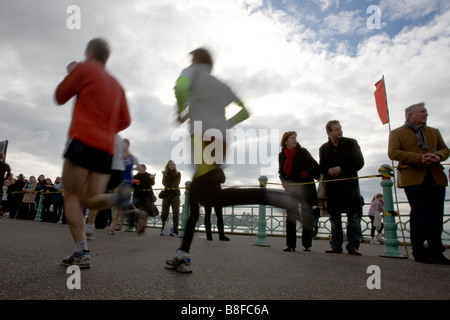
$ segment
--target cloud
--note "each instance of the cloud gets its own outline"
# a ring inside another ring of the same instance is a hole
[[[363,26],[366,20],[361,16],[361,10],[354,10],[352,11],[342,11],[337,14],[333,14],[329,15],[325,18],[323,22],[325,27],[322,31],[323,33],[332,34],[351,34],[355,33],[355,31]]]
[[[441,9],[446,10],[449,6],[448,1],[442,0],[382,0],[379,5],[382,12],[383,18],[389,21],[393,21],[401,19],[411,20],[415,21],[423,17],[428,15]]]
[[[384,74],[386,79],[392,127],[403,124],[403,109],[414,102],[425,101],[430,113],[430,125],[440,128],[445,140],[450,134],[446,121],[450,112],[444,107],[450,97],[447,89],[450,58],[449,12],[441,1],[412,2],[412,9],[406,7],[406,2],[381,1],[383,29],[365,33],[355,48],[351,37],[365,28],[365,9],[349,2],[319,1],[324,13],[323,24],[319,26],[319,14],[305,9],[294,12],[292,2],[289,11],[263,5],[263,1],[234,0],[230,1],[128,1],[126,5],[121,1],[26,1],[27,5],[8,0],[0,4],[0,34],[4,40],[0,45],[0,73],[1,140],[10,139],[8,158],[14,173],[60,175],[61,155],[70,123],[73,101],[59,107],[53,101],[54,90],[65,74],[65,66],[70,61],[83,59],[85,45],[92,37],[103,36],[112,44],[112,54],[107,68],[125,87],[133,124],[121,134],[131,140],[131,150],[148,168],[148,172],[161,172],[178,141],[171,141],[171,135],[179,126],[174,120],[175,101],[172,88],[181,70],[189,64],[189,52],[199,46],[211,48],[215,61],[214,74],[228,84],[245,102],[253,115],[238,127],[244,129],[278,129],[281,135],[284,131],[297,130],[301,144],[318,160],[318,147],[327,140],[325,125],[329,119],[341,120],[345,135],[358,139],[367,161],[361,175],[376,174],[379,164],[390,163],[386,155],[388,128],[379,121],[373,98],[374,84]],[[256,184],[262,166],[246,164],[227,166],[227,184]],[[81,30],[70,30],[66,28],[67,6],[77,4],[81,9]],[[406,25],[395,34],[390,33],[389,24],[398,19],[421,19],[424,12],[435,13],[433,17],[418,24]],[[364,193],[371,193],[379,188],[379,180],[362,182]],[[191,178],[192,170],[189,166],[182,166],[183,182]],[[269,177],[273,183],[279,179],[276,170]],[[273,161],[277,162],[277,155],[273,155]],[[156,186],[161,186],[158,176]]]
[[[335,6],[336,9],[340,7],[339,6],[340,0],[314,0],[314,2],[315,2],[319,5],[321,10],[324,11],[333,6]]]

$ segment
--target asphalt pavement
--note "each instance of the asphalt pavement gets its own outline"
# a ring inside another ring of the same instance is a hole
[[[92,267],[77,274],[60,265],[60,261],[74,250],[74,245],[67,225],[22,220],[0,219],[0,254],[2,262],[0,276],[0,300],[63,300],[67,301],[92,300],[199,301],[231,301],[243,303],[275,300],[279,301],[364,300],[450,300],[450,266],[438,264],[424,264],[416,262],[410,257],[405,259],[380,257],[386,246],[362,243],[360,249],[362,256],[324,253],[330,247],[327,240],[314,240],[310,253],[302,251],[300,238],[295,252],[282,252],[286,240],[282,237],[267,237],[270,246],[265,247],[253,245],[257,239],[255,235],[229,235],[230,242],[219,241],[216,233],[213,241],[207,241],[204,232],[195,233],[191,251],[193,274],[181,274],[165,268],[165,260],[173,257],[181,242],[180,238],[160,235],[160,229],[148,228],[142,237],[133,232],[119,232],[115,235],[107,235],[106,231],[97,229],[93,240],[88,241],[92,259]],[[400,251],[404,253],[406,249],[399,247]],[[72,286],[79,283],[79,289]],[[444,254],[449,257],[448,249]]]

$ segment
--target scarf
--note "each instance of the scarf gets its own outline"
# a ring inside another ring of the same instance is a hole
[[[418,146],[423,149],[428,149],[428,144],[425,136],[422,129],[426,127],[426,124],[417,125],[408,120],[408,121],[405,122],[404,127],[407,128],[411,128],[415,133],[417,140]]]
[[[297,150],[297,147],[296,147],[292,149],[283,149],[284,153],[286,157],[286,161],[284,165],[284,171],[287,177],[292,173],[292,168],[293,160]]]
[[[36,181],[29,181],[26,186],[25,189],[29,190],[33,189],[34,185],[35,187]]]

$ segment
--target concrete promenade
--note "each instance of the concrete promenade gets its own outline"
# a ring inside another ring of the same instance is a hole
[[[384,245],[372,245],[362,242],[360,250],[363,256],[354,256],[347,254],[327,254],[323,252],[329,247],[328,240],[313,240],[312,252],[302,252],[301,239],[298,239],[298,252],[282,253],[285,239],[281,237],[267,237],[270,247],[253,246],[257,236],[229,235],[231,242],[218,241],[218,236],[214,233],[214,241],[206,241],[204,233],[196,233],[191,252],[193,274],[181,274],[164,268],[165,259],[172,258],[182,239],[159,235],[159,229],[148,228],[142,237],[133,232],[119,232],[114,236],[107,235],[105,230],[96,230],[95,237],[89,244],[92,256],[92,268],[81,271],[81,289],[68,289],[66,282],[71,275],[59,264],[62,258],[73,252],[74,245],[67,225],[8,219],[0,219],[0,252],[1,260],[0,285],[0,300],[194,300],[198,301],[231,300],[238,302],[273,300],[293,301],[302,300],[450,300],[450,267],[438,264],[433,265],[421,264],[409,259],[384,258],[379,256],[384,250]],[[367,281],[374,273],[367,271],[370,266],[379,266],[380,289],[368,289]],[[444,254],[449,257],[448,249]]]

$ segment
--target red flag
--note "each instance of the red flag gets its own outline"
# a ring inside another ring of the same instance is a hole
[[[386,92],[385,88],[384,77],[382,79],[375,84],[376,89],[374,93],[376,104],[377,110],[381,121],[383,125],[387,123],[389,123],[389,118],[387,104]]]

